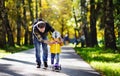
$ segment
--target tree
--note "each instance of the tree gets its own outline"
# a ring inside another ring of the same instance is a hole
[[[35,9],[36,15],[36,20],[38,17],[38,0],[34,0],[37,2],[35,2],[36,6],[36,11]]]
[[[17,44],[20,45],[22,44],[20,44],[21,38],[21,22],[22,24],[21,16],[20,11],[21,13],[20,9],[21,1],[17,1],[16,5],[17,3],[16,7],[17,11],[17,20],[16,18],[17,26]]]
[[[32,0],[28,0],[29,9],[30,13],[30,19],[32,22],[33,25],[34,17],[32,9]],[[29,40],[30,44],[33,44],[32,35],[32,31],[29,31]]]
[[[4,17],[3,20],[5,21],[3,21],[6,29],[8,41],[7,42],[9,46],[14,46],[14,40],[12,30],[10,26],[8,18],[8,14],[6,10],[4,13]]]
[[[96,25],[96,16],[97,12],[96,14],[97,11],[94,10],[96,10],[95,7],[95,0],[90,0],[90,7],[91,5],[90,10],[90,29],[91,33],[90,31],[91,36],[90,34],[91,38],[91,45],[92,47],[96,45],[98,45],[97,38]]]
[[[47,21],[48,19],[50,23],[51,21],[52,26],[57,30],[61,32],[61,36],[63,37],[64,35],[63,34],[65,30],[66,32],[66,27],[68,30],[70,28],[67,28],[68,27],[67,24],[68,20],[70,20],[72,16],[71,15],[71,1],[69,0],[68,1],[64,0],[58,0],[60,1],[54,0],[47,0],[47,5],[48,3],[49,7],[46,7],[46,9],[44,7],[45,5],[41,8],[43,8],[45,9],[42,9],[42,12],[47,12],[45,14],[43,13],[43,19],[44,17]],[[71,24],[70,26],[72,26]],[[51,13],[53,14],[50,14]]]
[[[5,40],[6,36],[5,33],[6,35],[5,28],[5,27],[3,23],[4,23],[3,20],[4,17],[3,16],[4,10],[3,12],[4,8],[4,0],[0,0],[0,48],[4,48],[6,43],[6,38]]]
[[[117,26],[118,30],[118,45],[120,45],[120,5],[119,7],[120,3],[120,0],[114,0],[114,4],[115,10],[114,8],[115,12],[115,25]]]
[[[81,3],[81,13],[80,11],[81,15],[81,20],[80,20],[82,23],[81,27],[82,27],[85,37],[86,46],[89,47],[91,46],[90,39],[90,34],[87,20],[87,9],[86,0],[81,0],[80,3],[81,1],[80,5]]]
[[[0,35],[3,36],[4,39],[2,39],[3,41],[1,42],[5,42],[3,43],[7,42],[7,45],[12,46],[14,46],[14,41],[12,31],[9,23],[8,16],[8,10],[5,6],[5,1],[3,1],[2,4],[2,14],[1,12],[2,17],[1,15],[2,19],[3,33],[5,35]],[[8,40],[6,42],[6,36]],[[5,43],[4,45],[6,45]],[[6,32],[5,33],[5,31],[6,31]]]
[[[75,22],[76,25],[75,30],[75,38],[77,38],[77,32],[79,32],[79,29],[77,29],[78,27],[78,23],[75,10],[75,4],[73,0],[72,0],[73,6],[72,4],[73,8],[72,6],[72,11]]]
[[[104,33],[105,37],[105,48],[110,48],[116,50],[117,49],[116,44],[116,42],[114,30],[114,23],[113,10],[114,9],[113,6],[113,0],[103,0],[104,4],[104,8],[105,20],[104,19],[105,26],[105,30],[104,31],[105,35]]]
[[[42,0],[40,0],[39,6],[40,8],[40,18],[42,18]]]
[[[25,0],[22,0],[23,8],[23,18],[22,22],[24,26],[25,32],[25,37],[24,44],[27,45],[28,45],[28,35],[29,35],[27,23],[26,8]]]
[[[120,0],[117,0],[117,9],[116,7],[117,11],[117,18],[118,24],[117,22],[118,32],[118,42],[120,46],[120,5],[119,7],[120,3]]]

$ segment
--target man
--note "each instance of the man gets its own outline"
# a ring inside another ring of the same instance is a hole
[[[33,26],[33,41],[35,49],[35,53],[37,65],[37,68],[40,68],[41,66],[41,58],[40,51],[41,53],[40,45],[42,45],[43,53],[42,58],[44,65],[45,68],[49,67],[48,66],[47,62],[48,54],[47,41],[47,33],[51,31],[52,32],[54,32],[54,29],[46,22],[45,22],[41,19],[40,19],[36,21]]]

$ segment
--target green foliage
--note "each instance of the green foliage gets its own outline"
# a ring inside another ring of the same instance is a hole
[[[113,53],[113,51],[109,49],[110,50],[105,50],[102,48],[97,47],[93,48],[80,48],[76,47],[75,49],[78,54],[85,60],[90,63],[90,65],[98,71],[102,73],[106,76],[119,76],[120,74],[120,70],[119,72],[120,68],[119,69],[120,66],[120,54],[116,53]]]
[[[33,48],[33,45],[20,46],[16,45],[14,46],[16,47],[10,47],[6,48],[6,51],[9,52],[14,53],[18,52],[32,48]]]
[[[25,0],[5,0],[5,6],[7,15],[8,13],[8,18],[11,30],[14,38],[14,42],[16,43],[18,42],[16,41],[20,39],[20,43],[22,42],[23,46],[25,42],[23,42],[26,38],[30,39],[27,41],[30,42],[32,37],[29,36],[32,34],[30,34],[32,27],[31,29],[32,22],[36,17],[36,11],[38,15],[41,13],[42,17],[52,25],[56,30],[60,31],[63,35],[67,33],[70,33],[70,35],[72,30],[72,36],[76,34],[74,28],[76,29],[80,29],[83,27],[84,23],[88,23],[86,24],[89,30],[90,20],[90,0]],[[104,11],[103,3],[104,5],[103,0],[95,0],[96,13],[98,18],[97,17],[97,28],[101,28],[98,25],[102,25],[103,29],[104,22],[104,20],[103,13],[104,15],[103,9]],[[120,29],[116,28],[119,26],[120,22],[120,16],[117,12],[118,9],[119,11],[120,5],[120,1],[118,0],[114,0],[114,8],[115,6],[114,17],[115,15],[114,23],[116,26],[115,30],[116,36]],[[75,26],[74,15],[75,12],[76,19],[80,22],[78,22],[78,27]],[[17,29],[18,23],[20,27],[22,31],[21,32]],[[105,45],[102,43],[105,41],[100,41],[100,46],[101,46]],[[6,32],[6,41],[7,40],[9,35]],[[97,35],[99,35],[100,31],[101,30],[97,30]],[[22,18],[18,21],[22,21],[19,23],[17,21],[19,18],[20,17]],[[17,39],[18,35],[18,33],[22,36]],[[15,47],[10,47],[8,48],[12,50]],[[119,40],[116,42],[120,44],[120,40]],[[103,35],[98,36],[100,37],[104,36],[103,30]],[[24,22],[24,20],[26,17],[26,22]],[[31,16],[32,12],[33,13],[33,17],[32,18],[32,14]],[[28,37],[24,37],[27,36],[24,34],[27,34]],[[40,4],[42,5],[40,8]],[[97,8],[97,4],[99,4],[98,6]],[[73,12],[73,8],[74,6],[74,10]],[[29,5],[30,3],[31,7]],[[26,14],[26,16],[23,15]],[[80,31],[77,32],[81,32],[81,30]],[[37,5],[36,2],[36,1],[37,1]],[[35,7],[37,6],[38,8]],[[24,3],[22,2],[24,1]],[[31,12],[30,10],[31,8]],[[98,10],[98,14],[97,12]],[[83,25],[82,23],[83,21]],[[5,29],[4,31],[6,31]],[[30,44],[29,42],[28,44]],[[27,29],[29,30],[26,30]]]
[[[27,45],[21,46],[15,45],[17,46],[13,47],[8,46],[4,49],[0,49],[0,58],[1,58],[9,54],[15,53],[18,52],[27,50],[34,47],[32,46],[34,45]]]
[[[94,62],[89,63],[93,66],[91,67],[93,67],[98,71],[102,72],[102,74],[104,74],[106,76],[119,76],[120,74],[119,70],[120,70],[119,66],[120,68],[120,63],[112,63],[102,62],[98,62],[94,61]]]
[[[0,58],[1,58],[9,54],[11,53],[4,51],[6,50],[0,49]]]

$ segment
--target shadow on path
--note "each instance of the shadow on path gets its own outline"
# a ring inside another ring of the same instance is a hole
[[[12,70],[8,68],[13,65],[7,64],[0,64],[0,72],[5,73],[6,76],[9,75],[10,76],[14,76],[12,75],[17,76],[23,76],[23,75],[16,73],[15,74],[15,70]],[[2,76],[1,74],[0,76]]]
[[[64,47],[66,46],[62,47],[62,52],[60,56],[60,63],[62,66],[62,70],[59,72],[53,72],[49,66],[47,70],[45,70],[36,68],[35,62],[34,49],[32,49],[22,52],[14,54],[11,55],[4,58],[0,59],[0,76],[100,76],[100,74],[94,70],[84,61],[83,60],[80,56],[77,55],[72,47]],[[50,56],[48,59],[49,63],[50,66]]]
[[[31,62],[19,60],[15,59],[7,58],[1,58],[4,60],[10,61],[14,62],[12,61],[21,63],[26,64],[34,65],[36,64]]]
[[[74,67],[75,68],[71,67],[71,68],[66,67],[68,68],[63,67],[62,70],[63,68],[62,72],[65,71],[63,72],[69,76],[101,76],[99,74],[92,70],[82,70],[86,68],[82,68],[82,67],[77,69]]]

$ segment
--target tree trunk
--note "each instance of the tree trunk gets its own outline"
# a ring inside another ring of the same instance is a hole
[[[90,6],[91,4],[90,10],[90,14],[91,12],[90,17],[90,26],[91,36],[90,34],[91,38],[91,45],[93,48],[96,44],[98,46],[97,38],[96,25],[96,18],[95,5],[95,1],[94,0],[90,0]]]
[[[5,30],[6,32],[4,25],[5,27],[4,22],[3,17],[4,19],[3,15],[4,11],[3,12],[4,8],[4,0],[0,0],[0,10],[1,8],[0,13],[0,48],[4,48],[6,44],[6,33]]]
[[[86,12],[87,14],[87,6],[84,4],[86,4],[86,0],[81,0],[81,16],[82,26],[81,26],[83,30],[85,37],[86,47],[92,46],[90,44],[90,37],[89,30],[87,24],[87,20],[86,16],[87,18]]]
[[[64,27],[64,20],[62,18],[61,23],[62,27],[61,28],[61,36],[63,39],[63,35]]]
[[[85,26],[83,28],[84,36],[85,34],[85,39],[86,47],[90,47],[91,46],[90,39],[90,34],[88,30],[89,30],[86,23],[82,26]]]
[[[76,26],[74,30],[75,32],[75,38],[77,38],[77,32],[80,32],[76,29],[78,28],[77,19],[75,12],[74,6],[71,8],[73,8],[72,12],[73,10],[73,15],[75,22]],[[72,1],[73,1],[74,0],[72,0]]]
[[[17,22],[16,20],[17,24],[17,45],[22,45],[20,44],[21,40],[21,23],[22,23],[21,19],[20,10],[19,12],[21,2],[19,1],[18,0],[16,4],[18,5],[16,5],[17,11]]]
[[[116,25],[118,26],[118,43],[120,46],[120,22]],[[117,14],[120,15],[120,9],[117,9]],[[120,20],[120,19],[119,17],[119,22]]]
[[[118,16],[117,20],[119,20],[118,25],[117,23],[118,31],[118,45],[120,45],[120,6],[118,6],[116,7],[117,11],[117,16]],[[117,0],[117,5],[120,5],[120,0]],[[120,53],[120,50],[119,51]]]
[[[40,3],[39,8],[40,6],[40,15],[39,15],[41,19],[42,17],[42,0],[38,0],[40,1],[39,5]]]
[[[21,14],[17,12],[17,44],[20,45],[22,44],[20,44],[21,38],[21,23],[20,19],[21,21],[20,15]]]
[[[8,16],[7,11],[8,11],[5,7],[5,2],[3,0],[1,3],[0,1],[1,5],[0,3],[1,7],[0,8],[3,10],[0,11],[1,13],[2,22],[1,20],[2,24],[2,29],[1,27],[2,32],[0,32],[4,34],[0,36],[2,36],[2,39],[0,39],[1,40],[3,40],[1,41],[5,44],[1,46],[5,46],[6,44],[6,35],[8,40],[7,41],[7,45],[12,46],[14,46],[14,41],[12,31],[9,24]],[[5,31],[6,31],[6,32],[5,33]]]
[[[27,23],[26,11],[26,7],[23,7],[23,17],[24,15],[23,19],[23,23],[25,31],[25,37],[24,44],[27,45],[28,45],[28,35],[29,35],[28,31],[28,27],[26,23]],[[25,5],[25,1],[23,0],[22,0],[23,6]]]
[[[36,14],[36,20],[38,17],[38,0],[36,0],[36,12],[35,10]]]
[[[29,9],[30,13],[30,18],[32,22],[33,25],[34,19],[32,8],[32,5],[31,7],[32,0],[28,0]],[[32,31],[29,31],[29,40],[31,41],[29,41],[31,45],[33,44],[32,35]]]
[[[3,22],[1,16],[1,11],[0,13],[0,48],[5,48],[6,42],[6,41],[5,28],[3,24]]]
[[[115,50],[117,49],[116,44],[116,40],[114,30],[114,24],[113,11],[113,0],[104,0],[104,7],[105,21],[105,31],[104,29],[105,37],[105,48],[109,48]]]
[[[14,46],[14,40],[12,31],[9,23],[7,11],[3,14],[5,14],[4,21],[5,27],[7,32],[8,44],[10,46]]]

